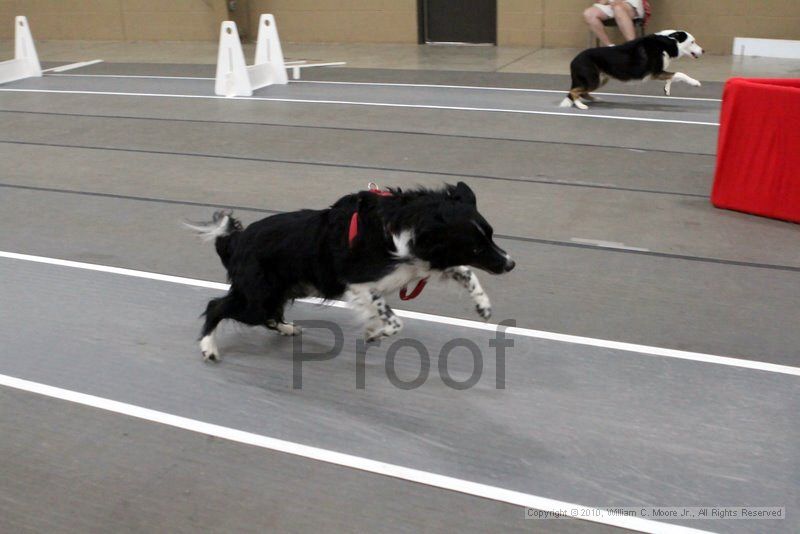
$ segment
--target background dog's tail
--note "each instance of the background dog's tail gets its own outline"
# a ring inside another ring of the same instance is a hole
[[[199,222],[185,221],[183,225],[194,231],[205,241],[210,241],[227,236],[242,229],[241,223],[232,216],[232,212],[225,210],[219,210],[214,213],[211,221],[207,222]]]

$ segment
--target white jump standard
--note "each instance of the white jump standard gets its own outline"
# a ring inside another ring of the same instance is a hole
[[[15,19],[15,51],[14,59],[6,61],[0,62],[0,84],[6,83],[32,77],[42,77],[42,72],[41,67],[35,47],[31,31],[25,16],[17,16]]]
[[[261,14],[259,21],[259,28],[256,47],[255,62],[251,67],[246,65],[237,27],[233,21],[224,21],[221,26],[215,87],[215,94],[225,96],[251,96],[254,90],[273,84],[288,84],[288,78],[274,17],[269,14]]]
[[[259,21],[254,65],[247,66],[236,23],[232,21],[223,21],[221,28],[215,84],[215,94],[228,97],[241,96],[252,96],[254,90],[275,84],[288,84],[287,67],[292,69],[294,79],[299,79],[301,69],[310,67],[344,65],[344,62],[310,63],[303,61],[285,62],[274,16],[270,14],[261,14]]]

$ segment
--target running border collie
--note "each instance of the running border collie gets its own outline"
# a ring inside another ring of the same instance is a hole
[[[516,262],[493,241],[493,229],[478,211],[474,193],[464,182],[437,190],[423,189],[410,190],[366,191],[344,196],[328,209],[298,211],[270,216],[245,227],[227,211],[218,211],[209,223],[185,223],[207,241],[214,241],[216,250],[228,274],[231,285],[228,295],[213,299],[207,305],[199,346],[206,360],[217,361],[221,356],[215,338],[215,330],[222,319],[231,319],[249,325],[260,325],[284,335],[297,335],[300,329],[283,319],[286,303],[301,297],[344,298],[358,313],[365,324],[367,341],[397,334],[403,324],[384,300],[386,294],[432,276],[453,280],[468,291],[480,316],[488,320],[491,315],[491,304],[471,266],[496,274],[512,271]]]
[[[672,81],[680,81],[699,88],[702,83],[680,72],[666,72],[671,60],[688,55],[698,59],[704,52],[689,32],[674,30],[665,30],[617,46],[592,48],[580,52],[572,61],[570,65],[572,82],[568,96],[560,103],[561,107],[575,107],[584,110],[589,107],[582,102],[582,98],[591,101],[596,100],[589,94],[607,83],[610,78],[624,81],[656,79],[665,81],[665,94],[670,95]]]

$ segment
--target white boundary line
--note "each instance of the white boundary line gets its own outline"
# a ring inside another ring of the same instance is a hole
[[[43,70],[42,72],[45,73],[53,72],[54,73],[60,73],[69,70],[71,70],[88,66],[103,62],[102,58],[94,60],[86,61],[63,65]],[[60,74],[49,74],[52,76]]]
[[[294,103],[347,105],[420,109],[433,109],[463,111],[488,112],[534,115],[564,116],[574,118],[586,118],[644,122],[666,123],[707,126],[720,126],[715,122],[690,121],[671,119],[665,119],[589,114],[578,112],[573,113],[493,108],[481,108],[475,107],[388,103],[326,100],[278,98],[256,97],[230,97],[211,95],[193,95],[99,91],[59,90],[9,88],[0,88],[0,91],[11,92],[70,94],[117,96],[205,99],[220,99],[250,101],[268,101]]]
[[[455,85],[433,84],[417,84],[395,83],[327,81],[309,80],[299,80],[294,83],[322,84],[357,85],[374,86],[407,87],[440,88],[474,90],[518,92],[549,93],[566,94],[568,90],[553,90],[529,88],[511,88],[484,86],[471,86]],[[619,93],[593,92],[596,95],[661,99],[721,102],[721,99],[694,97],[683,97],[660,95],[650,95]]]
[[[306,80],[291,80],[290,83],[348,85],[403,87],[442,88],[472,90],[544,93],[566,94],[566,90],[553,90],[529,88],[516,88],[435,84],[417,84],[395,83],[329,81]],[[170,79],[193,80],[214,80],[214,78],[202,77],[164,76],[130,75],[95,74],[50,74],[53,76],[127,78]],[[674,100],[721,102],[722,99],[694,97],[683,97],[660,95],[651,95],[620,93],[595,92],[596,95],[643,98]]]
[[[653,534],[672,533],[698,534],[707,532],[678,525],[662,523],[642,518],[613,515],[604,510],[579,505],[428,472],[292,442],[196,420],[109,399],[0,374],[0,385],[61,400],[70,402],[210,436],[314,460],[482,498],[549,512],[568,512],[574,510],[584,516],[574,518]]]
[[[557,333],[518,327],[510,327],[494,324],[411,311],[394,309],[395,313],[401,317],[429,322],[492,332],[502,328],[507,334],[600,348],[616,350],[652,356],[672,358],[796,376],[800,376],[800,367],[795,367],[743,359],[622,342]],[[228,284],[136,270],[4,251],[0,251],[0,258],[5,258],[121,275],[166,282],[225,291],[229,288]],[[298,299],[305,303],[329,305],[333,307],[346,308],[347,304],[341,301],[322,301],[318,299]]]
[[[216,80],[212,77],[201,77],[179,76],[160,76],[138,75],[124,75],[102,74],[82,74],[78,73],[64,74],[51,73],[46,76],[53,77],[80,77],[103,78],[122,78],[145,79],[164,79],[187,80]]]

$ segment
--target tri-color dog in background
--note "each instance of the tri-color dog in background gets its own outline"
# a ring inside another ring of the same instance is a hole
[[[214,334],[220,320],[230,319],[249,325],[260,325],[286,335],[296,335],[299,329],[283,320],[286,303],[301,297],[345,298],[366,323],[366,339],[373,340],[396,334],[402,327],[402,323],[385,301],[385,295],[432,276],[455,281],[469,292],[479,315],[486,320],[491,316],[491,304],[471,266],[496,274],[512,271],[516,263],[493,241],[493,229],[478,211],[474,193],[465,183],[438,190],[420,189],[405,191],[394,189],[383,191],[372,190],[344,196],[328,209],[299,211],[269,216],[244,228],[229,212],[217,212],[209,223],[186,223],[206,240],[214,240],[217,252],[227,271],[231,286],[227,295],[210,301],[206,309],[200,347],[205,359],[215,361],[221,357]]]
[[[696,42],[692,35],[685,31],[665,30],[617,46],[592,48],[583,51],[574,58],[570,66],[572,81],[570,91],[561,104],[562,108],[574,106],[584,110],[589,108],[581,99],[594,100],[590,93],[605,85],[611,77],[621,81],[640,81],[652,79],[665,81],[665,94],[670,95],[671,83],[678,80],[693,86],[701,86],[700,82],[680,72],[667,72],[671,60],[685,56],[700,57],[704,51]]]

